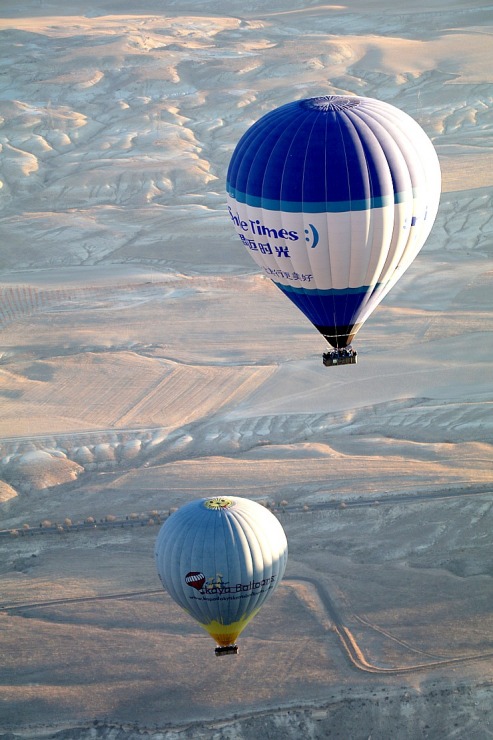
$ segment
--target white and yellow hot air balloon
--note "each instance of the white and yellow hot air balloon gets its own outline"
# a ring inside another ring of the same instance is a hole
[[[163,586],[174,600],[210,634],[217,644],[216,655],[237,653],[236,639],[265,602],[272,595],[282,579],[287,561],[287,540],[280,522],[269,510],[254,501],[233,496],[197,499],[178,509],[163,525],[156,540],[155,553],[157,569]]]

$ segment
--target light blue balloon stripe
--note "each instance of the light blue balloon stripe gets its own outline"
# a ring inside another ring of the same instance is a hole
[[[359,200],[345,201],[297,202],[264,198],[260,196],[243,193],[228,185],[228,194],[239,203],[268,210],[295,213],[338,213],[356,211],[362,211],[391,206],[409,200],[410,196],[409,191]],[[416,196],[413,191],[412,197]]]
[[[302,288],[283,284],[272,280],[284,293],[293,293],[301,295],[308,295],[315,297],[332,297],[343,298],[349,296],[364,296],[376,290],[380,287],[380,283],[373,286],[363,286],[351,288],[351,287],[340,289],[323,289],[311,288],[307,286]]]

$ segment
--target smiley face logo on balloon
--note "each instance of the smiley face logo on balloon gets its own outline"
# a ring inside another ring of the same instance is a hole
[[[317,230],[314,225],[310,223],[309,225],[310,229],[304,229],[305,236],[305,240],[307,244],[314,248],[318,245],[319,241],[319,234]]]
[[[230,498],[222,497],[215,497],[210,499],[209,499],[204,502],[204,507],[211,510],[216,510],[227,509],[233,506],[234,502]]]

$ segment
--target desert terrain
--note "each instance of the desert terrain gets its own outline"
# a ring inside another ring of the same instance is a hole
[[[148,0],[4,0],[0,12],[0,626],[0,739],[17,740],[39,737],[175,740],[180,737],[231,740],[297,738],[482,740],[493,736],[492,306],[493,282],[492,9],[485,2],[356,0],[331,6],[307,0],[244,1]],[[436,146],[443,174],[442,198],[435,226],[419,257],[357,335],[358,365],[335,368],[322,366],[323,339],[294,306],[258,270],[235,235],[226,208],[225,180],[229,157],[243,132],[266,111],[294,99],[334,93],[357,94],[384,99],[417,118]],[[216,659],[213,642],[161,590],[152,555],[158,528],[172,510],[193,498],[230,492],[271,506],[285,528],[290,552],[285,580],[240,638],[240,655]]]

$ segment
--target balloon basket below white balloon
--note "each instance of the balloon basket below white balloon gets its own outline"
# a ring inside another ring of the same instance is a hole
[[[323,364],[328,367],[342,365],[357,364],[357,352],[350,347],[342,349],[335,349],[329,352],[323,354]]]
[[[230,645],[226,646],[223,646],[215,648],[215,655],[219,657],[225,655],[237,655],[238,653],[238,646],[236,645]]]

